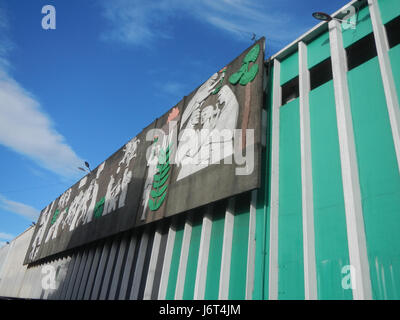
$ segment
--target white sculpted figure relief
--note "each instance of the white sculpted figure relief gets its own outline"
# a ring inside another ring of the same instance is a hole
[[[137,156],[137,149],[138,145],[140,142],[140,140],[136,137],[126,144],[123,150],[124,151],[124,155],[122,159],[119,163],[119,166],[117,170],[117,173],[119,173],[120,169],[122,164],[125,164],[126,167],[129,167],[130,163],[131,160]]]
[[[93,217],[93,213],[95,206],[97,198],[99,187],[98,181],[103,170],[104,170],[105,162],[103,162],[98,168],[96,175],[96,178],[93,185],[91,200],[88,210],[86,211],[86,215],[84,215],[83,220],[83,224],[85,224],[92,221]]]
[[[55,239],[62,224],[62,222],[65,218],[67,214],[67,210],[66,205],[68,204],[72,190],[68,189],[67,191],[62,194],[58,203],[56,211],[57,210],[59,210],[58,216],[55,222],[51,225],[46,237],[45,242],[46,243],[51,239]],[[51,218],[50,222],[50,224],[52,220]]]
[[[32,243],[31,250],[29,257],[31,260],[35,259],[38,253],[43,240],[45,231],[48,224],[51,216],[52,216],[52,210],[54,205],[54,201],[49,205],[47,206],[45,210],[42,214],[39,221],[38,222],[36,228],[38,229],[34,239]]]
[[[141,205],[145,208],[144,209],[142,213],[141,220],[144,220],[147,206],[151,190],[152,189],[153,179],[156,172],[156,168],[158,161],[158,156],[161,149],[161,144],[159,143],[154,143],[151,148],[149,159],[148,158],[147,165],[148,167],[146,179],[144,185],[144,190],[143,192]]]
[[[152,188],[154,177],[157,171],[157,166],[159,159],[160,151],[163,150],[165,151],[170,145],[171,147],[170,155],[176,146],[172,145],[174,138],[177,133],[178,128],[176,119],[179,114],[179,108],[173,108],[169,115],[167,122],[169,131],[167,135],[162,135],[162,138],[157,137],[157,139],[163,139],[158,141],[151,146],[150,153],[147,163],[148,168],[141,203],[143,207],[141,218],[142,222],[146,217],[146,213],[149,199]]]
[[[125,204],[126,197],[127,195],[128,185],[130,182],[132,178],[132,171],[128,171],[130,170],[127,168],[126,168],[123,175],[121,189],[121,195],[120,193],[118,208],[121,208],[126,205]]]
[[[111,175],[109,183],[107,189],[104,202],[104,206],[102,216],[106,215],[117,209],[125,206],[126,196],[127,196],[128,186],[131,181],[133,175],[131,170],[129,170],[130,161],[137,156],[137,148],[140,141],[136,137],[126,144],[123,150],[124,154],[122,159],[119,163],[119,165],[116,171],[116,177],[113,175]],[[126,167],[121,178],[116,179],[120,172],[123,167]]]
[[[69,231],[73,231],[76,227],[87,222],[91,221],[92,216],[95,203],[97,197],[98,189],[98,182],[105,165],[104,161],[98,168],[96,174],[96,178],[92,180],[86,188],[81,190],[71,203],[68,209],[68,212],[63,211],[63,216],[59,217],[61,221],[60,223],[62,229],[69,228]]]
[[[239,104],[235,95],[228,85],[224,85],[217,94],[217,101],[216,106],[210,105],[203,107],[204,101],[201,102],[196,109],[192,110],[189,121],[184,129],[192,129],[190,130],[184,130],[180,138],[176,158],[176,163],[180,168],[177,179],[178,181],[204,168],[213,163],[217,163],[224,158],[233,154],[233,133],[237,125],[239,110]]]
[[[115,182],[115,178],[112,174],[108,185],[107,190],[105,197],[104,207],[103,212],[103,216],[117,209],[118,196],[120,192],[121,188],[121,179],[119,179],[116,184]]]

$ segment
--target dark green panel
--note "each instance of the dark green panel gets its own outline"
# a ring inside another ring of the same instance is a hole
[[[201,215],[199,212],[197,221],[194,221],[192,228],[192,232],[191,237],[188,255],[188,257],[185,282],[184,286],[183,299],[186,300],[193,300],[197,268],[199,250],[200,242],[202,227]]]
[[[348,73],[348,79],[356,149],[359,172],[364,220],[373,294],[374,299],[400,299],[400,293],[400,178],[386,103],[379,67],[378,59],[375,58]]]
[[[310,118],[313,186],[315,243],[316,264],[318,291],[318,299],[352,299],[352,289],[342,289],[342,275],[341,271],[344,266],[349,264],[348,246],[344,200],[341,171],[340,152],[337,125],[333,82],[331,81],[310,92]]]
[[[173,300],[175,295],[176,284],[178,272],[180,257],[184,230],[183,226],[180,226],[176,231],[175,237],[174,246],[171,262],[169,277],[166,295],[166,299],[169,300]]]
[[[304,299],[304,275],[303,252],[302,211],[301,165],[300,146],[299,100],[297,99],[280,108],[280,131],[279,194],[278,251],[279,278],[278,281],[278,299]]]
[[[238,300],[244,300],[246,291],[246,281],[247,259],[248,247],[249,225],[249,210],[250,208],[249,193],[245,196],[237,196],[235,200],[235,210],[231,258],[229,288],[229,299]]]

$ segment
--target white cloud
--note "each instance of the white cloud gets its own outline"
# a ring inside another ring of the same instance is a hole
[[[9,212],[17,214],[22,216],[30,220],[31,221],[35,221],[39,218],[40,211],[28,205],[19,202],[13,201],[8,199],[2,195],[0,195],[0,208],[1,208]]]
[[[0,144],[28,157],[41,166],[54,172],[64,177],[79,177],[76,168],[83,162],[66,142],[63,136],[54,129],[54,125],[49,117],[41,107],[39,102],[31,93],[26,90],[14,79],[9,74],[8,69],[10,64],[7,58],[12,46],[7,35],[8,26],[4,9],[0,8],[0,46]]]
[[[244,0],[198,0],[194,1],[184,0],[163,0],[157,1],[125,0],[108,1],[103,0],[102,4],[104,16],[111,26],[104,35],[105,39],[136,45],[147,45],[154,39],[166,36],[170,38],[173,30],[166,28],[177,18],[181,16],[190,17],[213,26],[223,31],[231,33],[236,39],[249,41],[253,32],[259,37],[266,35],[269,41],[282,44],[293,40],[293,32],[299,30],[299,24],[298,19],[278,9],[278,4],[281,0],[254,1]]]
[[[0,232],[0,239],[3,240],[7,240],[7,241],[11,240],[15,238],[15,236],[7,233]]]
[[[0,71],[0,143],[19,153],[26,155],[42,166],[64,176],[76,175],[76,167],[82,164],[83,162],[65,141],[64,137],[57,132],[54,128],[50,118],[41,108],[38,102],[30,93],[25,90],[13,79]]]

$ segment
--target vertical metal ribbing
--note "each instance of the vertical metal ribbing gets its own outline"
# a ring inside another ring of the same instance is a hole
[[[382,22],[379,6],[377,0],[368,0],[369,9],[373,28],[378,57],[386,100],[389,117],[395,149],[399,172],[400,170],[400,109],[398,97],[390,60],[389,53],[389,45],[385,29],[385,27]]]
[[[62,290],[62,288],[65,282],[68,270],[68,267],[71,260],[71,256],[66,256],[59,260],[61,260],[59,265],[60,267],[60,271],[56,278],[57,284],[57,289],[48,296],[49,301],[50,300],[56,300],[60,299],[60,294]]]
[[[221,265],[219,287],[219,293],[218,300],[227,300],[229,297],[229,289],[230,273],[231,261],[232,245],[234,222],[234,213],[235,199],[230,197],[227,207],[225,215],[224,227],[223,244],[222,250]]]
[[[76,301],[79,288],[81,285],[83,273],[87,263],[88,251],[88,249],[86,249],[83,253],[82,259],[80,265],[75,282],[72,295],[71,294],[71,299]]]
[[[301,163],[302,195],[303,238],[304,264],[304,272],[305,300],[317,300],[317,280],[316,271],[315,248],[314,214],[313,197],[312,166],[310,122],[309,100],[310,84],[310,73],[308,68],[307,45],[303,42],[299,42],[298,46],[299,52],[299,80],[300,124]]]
[[[58,285],[58,287],[56,291],[53,295],[52,294],[50,300],[61,300],[64,292],[64,290],[67,285],[70,269],[72,269],[72,266],[74,262],[73,256],[68,256],[65,258],[65,262],[61,265],[66,268],[63,272],[65,272],[64,276],[60,281]]]
[[[185,223],[181,250],[179,263],[177,280],[176,284],[175,295],[174,300],[181,300],[183,297],[184,285],[186,277],[186,272],[189,249],[192,231],[192,216],[193,215],[189,214]]]
[[[134,267],[134,263],[135,253],[137,241],[137,235],[132,233],[130,236],[129,243],[127,250],[127,257],[125,263],[125,264],[122,269],[122,273],[123,273],[122,277],[120,290],[118,296],[118,300],[122,300],[126,299],[128,288],[130,275]]]
[[[165,250],[165,254],[164,259],[162,270],[159,290],[158,297],[159,300],[164,300],[166,296],[166,292],[167,290],[171,264],[174,245],[175,243],[176,229],[176,225],[174,220],[169,227],[167,242]]]
[[[139,250],[135,268],[132,286],[129,298],[131,300],[135,300],[138,298],[140,286],[141,281],[142,277],[146,254],[149,238],[150,229],[148,226],[143,233],[141,238]]]
[[[199,249],[199,253],[197,267],[194,293],[194,300],[202,300],[204,299],[206,283],[209,252],[211,235],[212,223],[212,214],[213,206],[208,204],[207,210],[203,218],[201,236]]]
[[[88,282],[89,275],[90,269],[91,271],[94,256],[96,249],[96,247],[90,247],[88,250],[88,254],[83,273],[77,296],[76,297],[77,300],[82,300],[84,296],[84,292]]]
[[[71,278],[68,284],[68,286],[65,298],[66,300],[70,300],[72,295],[73,289],[77,275],[80,265],[82,258],[83,253],[84,252],[80,251],[77,253],[77,257],[75,262],[74,267],[72,271]]]
[[[112,239],[112,243],[110,252],[109,257],[107,261],[105,272],[101,289],[100,293],[99,300],[103,300],[107,299],[107,296],[111,278],[112,278],[112,274],[115,262],[116,255],[118,250],[119,242],[120,241],[118,237]]]
[[[246,292],[245,294],[246,300],[251,300],[253,296],[254,285],[255,263],[256,236],[256,216],[257,194],[258,190],[253,190],[251,193],[250,209],[249,214],[249,232],[248,243],[247,258],[246,281]]]
[[[99,296],[102,281],[109,253],[111,246],[111,241],[107,240],[104,244],[102,251],[100,260],[96,274],[96,275],[93,288],[90,297],[91,300],[97,300]]]
[[[372,297],[369,267],[367,253],[363,216],[361,200],[361,195],[356,154],[348,85],[347,78],[347,62],[345,50],[343,44],[341,25],[338,21],[332,20],[329,24],[333,78],[335,98],[341,165],[346,217],[347,232],[350,262],[355,270],[355,277],[353,280],[353,295],[354,299],[371,299]]]
[[[103,245],[102,243],[97,245],[94,256],[93,261],[90,268],[89,275],[85,288],[83,296],[83,299],[86,300],[90,299],[91,294],[94,284],[95,278],[97,273],[99,261],[102,253]]]
[[[162,231],[162,224],[161,222],[158,226],[154,236],[153,244],[151,254],[148,273],[147,276],[143,300],[147,300],[151,299],[152,292],[158,257],[159,257],[159,252],[161,243]]]
[[[125,235],[122,239],[120,245],[117,260],[115,266],[114,272],[112,277],[110,287],[110,291],[108,296],[108,300],[113,300],[117,298],[117,293],[118,287],[123,265],[123,262],[129,242],[129,238]]]
[[[280,124],[280,109],[282,98],[282,90],[280,84],[280,75],[281,71],[280,62],[276,59],[274,60],[273,91],[272,118],[272,133],[271,156],[271,174],[270,217],[270,224],[269,273],[269,300],[278,300],[278,234],[279,200],[279,146]]]

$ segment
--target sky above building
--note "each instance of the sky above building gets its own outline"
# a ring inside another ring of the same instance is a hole
[[[162,0],[158,1],[132,0],[0,0],[0,246],[26,230],[32,222],[36,222],[40,211],[86,174],[77,168],[87,161],[95,168],[148,125],[193,91],[212,74],[225,66],[252,44],[251,36],[266,37],[266,57],[274,54],[318,23],[310,14],[316,11],[335,12],[350,1],[346,0],[317,1],[277,0]],[[55,29],[42,29],[42,8],[46,5],[53,5],[56,11]]]

